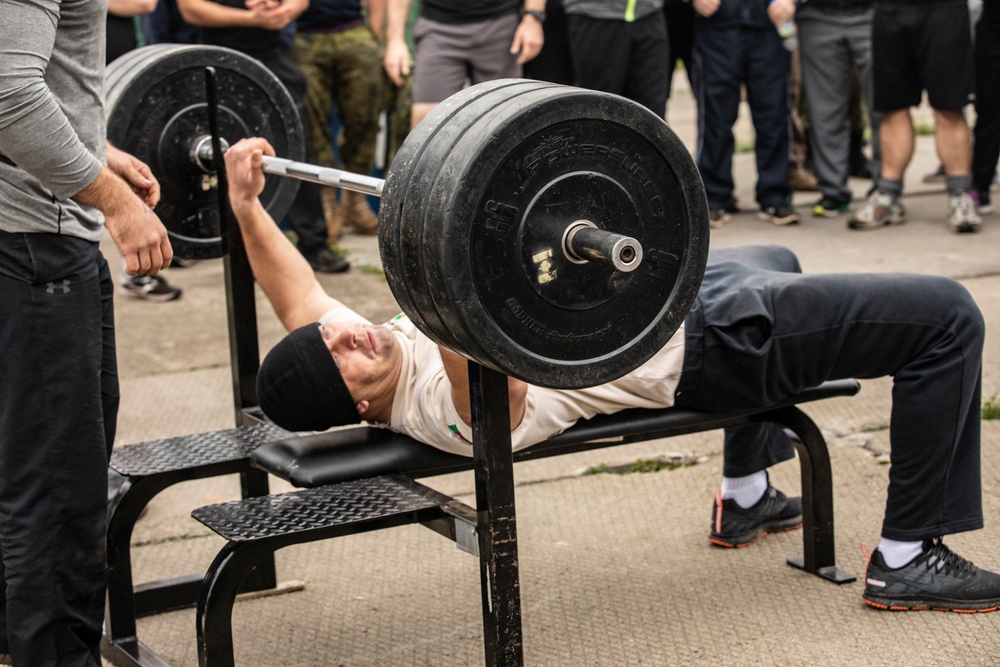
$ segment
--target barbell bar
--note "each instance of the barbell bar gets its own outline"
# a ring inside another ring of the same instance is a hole
[[[564,226],[560,245],[567,258],[573,262],[580,263],[591,261],[603,264],[619,271],[630,272],[638,268],[642,260],[642,246],[637,239],[599,229],[592,221],[574,221]],[[266,173],[362,193],[368,195],[381,197],[386,180],[339,169],[326,167],[279,157],[264,155],[262,169]],[[208,174],[214,173],[213,150],[210,134],[196,138],[190,153],[192,161]],[[228,150],[228,142],[222,141],[222,151]]]
[[[614,95],[530,80],[503,80],[474,85],[443,101],[409,133],[382,179],[303,163],[305,136],[292,99],[277,79],[257,61],[230,49],[197,45],[139,48],[112,63],[105,74],[109,141],[147,163],[161,183],[162,198],[157,210],[179,257],[212,258],[225,253],[218,210],[217,176],[209,166],[205,67],[215,69],[220,149],[242,137],[266,137],[281,158],[267,158],[266,172],[286,178],[268,178],[260,199],[275,220],[284,216],[301,180],[306,180],[380,196],[378,248],[385,279],[405,314],[432,340],[497,371],[540,386],[566,388],[594,386],[620,377],[659,352],[680,326],[696,296],[708,253],[708,209],[700,176],[687,149],[661,119],[635,103]]]

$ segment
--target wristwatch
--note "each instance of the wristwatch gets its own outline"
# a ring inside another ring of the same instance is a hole
[[[544,24],[546,17],[546,12],[543,10],[532,10],[522,9],[520,13],[522,18],[527,15],[529,15],[533,17],[541,23]]]

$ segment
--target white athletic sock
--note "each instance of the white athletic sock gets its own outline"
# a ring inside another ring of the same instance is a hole
[[[892,569],[896,569],[908,564],[917,557],[924,551],[923,545],[923,541],[899,541],[888,539],[882,536],[878,549],[886,565]]]
[[[757,503],[768,489],[769,484],[767,471],[763,470],[743,477],[723,477],[721,488],[721,496],[723,500],[732,499],[743,509],[748,509]]]

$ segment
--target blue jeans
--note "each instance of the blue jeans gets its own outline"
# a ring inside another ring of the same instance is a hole
[[[16,665],[98,666],[105,593],[105,543],[107,500],[107,465],[114,437],[119,398],[113,320],[113,281],[97,243],[63,235],[0,232],[0,519],[0,575],[7,587],[0,586],[0,629]]]
[[[985,328],[979,309],[963,286],[948,278],[908,274],[802,274],[796,257],[789,250],[775,246],[749,246],[712,251],[700,294],[686,321],[686,346],[684,368],[677,394],[678,405],[720,411],[769,405],[830,379],[894,377],[890,423],[891,467],[882,536],[899,540],[918,540],[982,527],[980,464],[980,416],[981,362]],[[791,453],[784,441],[767,448],[758,430],[748,426],[727,439],[725,474],[736,475],[761,470]]]

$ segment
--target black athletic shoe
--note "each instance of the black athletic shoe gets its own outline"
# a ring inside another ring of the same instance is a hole
[[[314,271],[325,273],[341,273],[350,270],[350,263],[344,258],[327,247],[321,247],[321,248],[303,256]]]
[[[721,491],[717,492],[713,507],[712,523],[709,540],[714,545],[731,548],[745,547],[770,532],[779,532],[801,528],[802,522],[801,497],[788,498],[779,490],[769,485],[768,489],[762,497],[754,506],[744,509],[731,499],[722,500]]]
[[[978,568],[972,563],[954,553],[939,539],[925,541],[924,552],[908,564],[896,569],[889,568],[885,563],[880,552],[876,549],[869,560],[863,599],[866,604],[879,609],[896,611],[915,610],[928,610],[966,612],[988,612],[1000,609],[1000,575]]]

